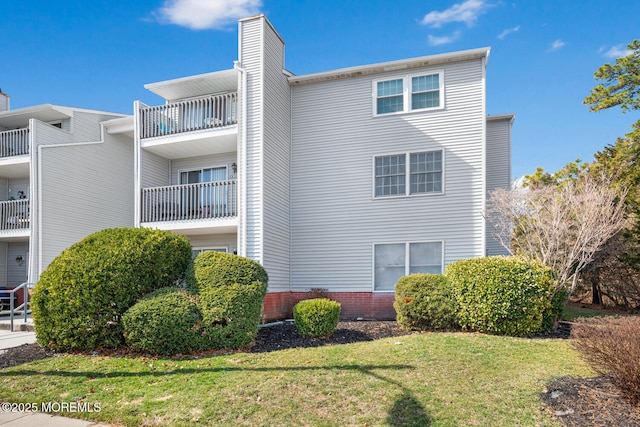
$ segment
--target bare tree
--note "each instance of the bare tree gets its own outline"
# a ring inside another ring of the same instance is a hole
[[[490,194],[487,212],[487,218],[493,227],[496,239],[512,254],[520,254],[542,261],[557,272],[557,288],[565,287],[570,295],[578,285],[579,275],[591,261],[596,253],[607,241],[625,226],[624,193],[611,188],[611,178],[603,175],[597,177],[584,172],[578,179],[566,181],[559,185],[552,185],[535,188],[519,188],[508,191],[501,189],[495,190]]]

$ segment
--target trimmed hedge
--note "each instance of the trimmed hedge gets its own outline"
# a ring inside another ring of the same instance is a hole
[[[230,285],[237,283],[244,284],[250,284],[257,281],[268,284],[268,275],[264,268],[258,263],[248,258],[223,252],[207,251],[200,253],[193,262],[193,265],[187,275],[188,285],[195,294],[211,287]]]
[[[336,328],[339,320],[341,305],[339,302],[330,300],[325,298],[316,298],[301,301],[296,304],[293,309],[293,314],[296,328],[301,335],[316,338],[323,338],[332,335]]]
[[[202,316],[195,297],[189,294],[183,289],[175,287],[170,287],[157,290],[147,295],[126,311],[122,319],[126,344],[139,351],[163,355],[173,355],[183,353],[189,353],[200,349],[202,344],[201,334]]]
[[[185,270],[191,259],[191,246],[187,238],[165,231],[140,228],[114,228],[94,233],[68,248],[55,258],[43,273],[35,287],[31,304],[37,340],[43,347],[61,351],[94,349],[98,347],[117,347],[124,341],[121,317],[139,298],[159,288],[170,286],[183,279]]]
[[[249,345],[256,336],[261,315],[262,304],[267,291],[268,275],[260,264],[250,259],[239,256],[221,252],[206,251],[199,254],[194,261],[192,272],[189,278],[189,285],[192,290],[199,292],[201,309],[203,318],[203,340],[205,348],[225,348],[236,349]]]
[[[554,281],[551,269],[543,264],[536,261],[517,257],[497,257],[468,259],[455,262],[447,266],[445,273],[452,286],[452,290],[458,309],[457,314],[460,325],[463,329],[489,333],[519,336],[532,334],[551,329],[558,305],[554,303]]]
[[[395,296],[394,305],[397,315],[397,321],[405,330],[453,330],[458,328],[456,316],[456,305],[452,295],[450,284],[445,276],[438,274],[414,274],[400,278],[395,287]]]

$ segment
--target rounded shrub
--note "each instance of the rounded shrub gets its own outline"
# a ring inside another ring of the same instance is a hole
[[[268,276],[263,267],[255,261],[239,256],[221,252],[201,252],[195,259],[188,279],[190,288],[199,294],[200,303],[203,319],[203,340],[205,348],[239,348],[249,345],[256,336],[260,320],[263,301],[267,291]]]
[[[192,352],[201,348],[201,339],[202,317],[195,297],[189,294],[183,289],[175,287],[169,287],[157,290],[147,295],[126,311],[122,319],[126,344],[138,351],[161,355],[172,355]]]
[[[458,261],[447,266],[445,273],[451,284],[454,297],[456,301],[458,322],[463,329],[489,333],[519,336],[542,332],[549,328],[549,320],[553,315],[554,283],[552,269],[537,261],[518,257],[497,257],[477,258]]]
[[[394,305],[397,315],[397,321],[405,330],[453,330],[458,328],[456,316],[456,307],[449,282],[445,276],[438,274],[413,274],[401,278],[395,286],[395,296]]]
[[[249,284],[258,281],[268,284],[268,276],[264,268],[258,263],[248,258],[223,252],[207,251],[200,253],[193,262],[193,265],[188,274],[187,278],[189,287],[196,293],[208,288],[217,286],[232,285],[236,283],[243,284]]]
[[[65,250],[55,258],[43,273],[35,287],[31,304],[37,340],[44,347],[61,351],[93,349],[99,347],[117,347],[124,341],[121,317],[137,300],[156,289],[174,285],[184,277],[184,273],[191,259],[191,247],[187,238],[165,231],[140,228],[114,228],[92,234]]]
[[[339,302],[323,298],[317,298],[300,301],[294,306],[293,311],[295,325],[300,335],[316,338],[321,338],[331,336],[336,328],[339,320],[341,305]]]

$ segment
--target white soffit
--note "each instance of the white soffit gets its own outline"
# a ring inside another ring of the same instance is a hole
[[[197,75],[154,83],[146,84],[144,87],[153,93],[160,96],[170,102],[180,99],[191,98],[203,95],[237,91],[238,79],[238,72],[234,69],[229,69],[215,72]]]
[[[72,109],[68,107],[64,107],[47,104],[13,110],[0,113],[0,126],[11,129],[25,127],[28,125],[29,119],[33,118],[45,122],[50,122],[69,118],[72,114]]]

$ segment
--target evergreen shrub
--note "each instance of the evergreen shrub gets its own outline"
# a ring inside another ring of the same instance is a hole
[[[299,333],[304,336],[316,338],[324,338],[332,335],[336,328],[339,320],[341,305],[339,302],[323,298],[317,298],[300,301],[294,306],[293,311],[295,325]]]
[[[186,290],[176,287],[169,287],[157,290],[147,295],[126,311],[122,319],[126,344],[138,351],[162,355],[171,355],[189,353],[200,349],[202,344],[201,339],[202,318],[196,297],[188,294]]]
[[[167,231],[138,228],[114,228],[93,233],[64,251],[56,257],[42,274],[35,287],[31,302],[32,311],[38,343],[46,348],[62,351],[94,349],[98,347],[118,347],[124,341],[121,317],[137,300],[156,289],[174,285],[181,280],[191,259],[191,246],[187,238]]]
[[[447,266],[445,273],[452,286],[452,291],[456,302],[458,322],[463,329],[482,332],[518,336],[528,335],[549,330],[553,327],[553,321],[558,314],[553,311],[558,309],[557,298],[555,293],[553,275],[551,269],[542,263],[525,258],[496,256],[496,257],[477,258],[458,261]]]
[[[396,283],[394,305],[397,315],[397,321],[405,330],[454,330],[458,328],[456,317],[456,307],[449,282],[445,276],[438,274],[413,274],[402,278]]]

